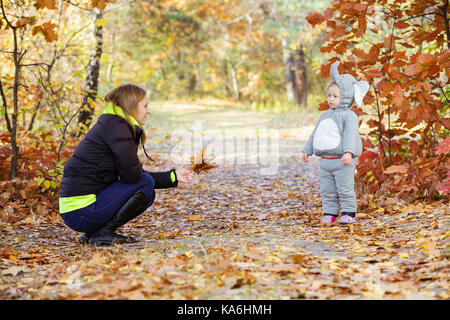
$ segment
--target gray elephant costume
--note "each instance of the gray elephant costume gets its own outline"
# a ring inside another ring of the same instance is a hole
[[[360,156],[362,152],[362,146],[361,139],[358,132],[359,122],[357,115],[350,109],[354,99],[357,105],[361,106],[363,98],[369,89],[369,84],[365,81],[357,81],[352,75],[346,74],[339,75],[338,68],[339,62],[337,61],[331,65],[330,75],[333,81],[337,84],[340,89],[341,96],[339,104],[336,109],[331,108],[322,114],[314,130],[307,141],[302,151],[309,155],[314,154],[321,157],[320,162],[320,189],[322,196],[322,206],[324,214],[337,216],[339,213],[339,200],[340,200],[342,213],[354,216],[356,212],[356,197],[354,189],[354,177],[356,162],[356,158]],[[346,167],[340,159],[346,151],[352,153],[353,157],[351,164]]]

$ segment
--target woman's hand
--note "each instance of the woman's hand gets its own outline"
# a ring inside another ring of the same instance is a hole
[[[193,180],[193,175],[194,175],[193,171],[183,170],[176,171],[177,179],[179,181],[185,183],[191,183]]]
[[[345,166],[349,166],[351,164],[352,158],[352,153],[348,152],[347,152],[342,156],[341,160]]]
[[[310,156],[306,153],[304,152],[302,152],[301,157],[301,161],[304,161],[302,162],[307,163],[308,161],[308,157]]]

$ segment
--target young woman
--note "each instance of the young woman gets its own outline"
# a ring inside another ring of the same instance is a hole
[[[105,245],[110,245],[114,243],[135,242],[134,238],[117,234],[115,230],[139,215],[152,205],[155,198],[155,189],[176,187],[179,182],[190,183],[193,179],[192,171],[181,170],[177,172],[173,169],[167,172],[148,172],[144,171],[137,154],[139,144],[145,145],[145,134],[143,127],[146,117],[149,113],[147,94],[143,88],[133,84],[125,84],[114,89],[105,96],[107,106],[96,123],[87,133],[65,165],[59,196],[60,213],[66,225],[76,231],[85,233],[78,240],[80,244]]]

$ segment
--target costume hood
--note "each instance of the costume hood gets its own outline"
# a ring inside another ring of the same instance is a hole
[[[369,88],[369,84],[365,81],[357,81],[352,75],[348,74],[344,74],[340,75],[338,69],[339,61],[336,61],[331,65],[330,72],[331,77],[334,82],[336,82],[340,89],[341,93],[340,104],[339,102],[338,108],[344,109],[350,107],[354,98],[356,103],[359,107],[362,105],[362,101],[367,92]]]

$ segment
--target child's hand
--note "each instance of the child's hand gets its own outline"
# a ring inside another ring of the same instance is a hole
[[[189,183],[193,181],[193,171],[181,170],[176,172],[178,181],[185,183]]]
[[[307,153],[303,152],[302,151],[301,157],[301,161],[305,163],[309,162],[308,161],[308,159],[309,155]]]
[[[341,160],[344,164],[345,166],[349,166],[351,164],[352,158],[352,153],[348,152],[347,152],[342,156]]]

